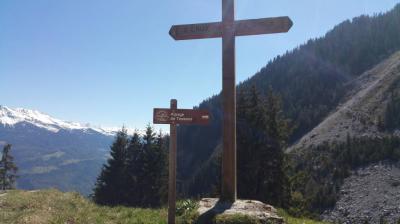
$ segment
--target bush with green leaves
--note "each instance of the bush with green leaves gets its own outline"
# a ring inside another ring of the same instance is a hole
[[[189,199],[185,200],[181,200],[177,202],[176,207],[176,214],[177,216],[181,216],[185,214],[189,213],[197,209],[198,205],[198,203],[196,201]]]

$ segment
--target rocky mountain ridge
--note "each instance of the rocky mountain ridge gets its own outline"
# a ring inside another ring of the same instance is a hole
[[[382,137],[394,134],[398,135],[398,131],[390,133],[380,129],[383,121],[388,98],[388,91],[392,84],[400,79],[400,52],[396,52],[390,57],[372,69],[364,73],[358,78],[347,84],[352,89],[341,104],[317,126],[311,131],[305,135],[296,143],[289,148],[288,151],[299,148],[305,148],[317,146],[325,142],[330,142],[335,141],[340,142],[344,142],[347,137]]]
[[[55,118],[49,115],[36,110],[27,109],[23,108],[12,108],[5,106],[0,105],[0,125],[7,126],[13,126],[20,123],[28,123],[38,127],[46,129],[49,131],[56,133],[62,130],[71,130],[94,131],[104,135],[114,136],[120,128],[110,127],[96,127],[89,124],[83,124],[76,122],[65,121],[60,119]],[[133,130],[129,129],[128,132],[133,132]]]

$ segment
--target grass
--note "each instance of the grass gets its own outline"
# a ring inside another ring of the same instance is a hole
[[[296,218],[289,215],[286,211],[282,209],[278,209],[278,215],[284,218],[285,222],[285,223],[290,224],[329,224],[326,222],[317,221],[305,218]]]
[[[164,224],[167,217],[167,213],[165,209],[148,209],[117,207],[112,207],[99,206],[86,199],[77,193],[64,193],[54,190],[44,190],[35,192],[21,191],[10,191],[5,195],[0,197],[0,223],[5,224],[54,224],[95,224],[99,223],[110,224]]]
[[[56,190],[24,191],[15,190],[9,191],[5,194],[0,194],[0,223],[3,224],[102,224],[166,224],[167,216],[167,209],[147,209],[137,208],[100,206],[91,202],[77,193],[63,193]],[[177,224],[190,224],[197,218],[194,207],[189,202],[183,206],[188,207],[193,209],[185,212],[177,219]],[[280,210],[280,215],[284,217],[287,224],[321,224],[323,223],[304,219],[296,219],[287,215],[284,211]],[[216,224],[231,224],[248,223],[247,217],[239,217],[238,215],[237,219],[229,220],[219,217],[216,218]]]

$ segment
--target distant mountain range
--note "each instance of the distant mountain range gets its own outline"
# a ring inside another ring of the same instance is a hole
[[[49,131],[56,133],[63,129],[64,130],[74,130],[89,131],[89,130],[97,132],[101,134],[113,136],[118,130],[118,128],[113,128],[95,127],[88,124],[82,124],[75,122],[69,122],[54,118],[46,114],[40,112],[36,110],[32,110],[20,108],[13,109],[5,106],[0,105],[0,123],[4,126],[13,126],[20,123],[28,123],[33,125],[37,127],[46,129]]]
[[[19,178],[17,182],[18,188],[25,189],[56,188],[66,191],[77,191],[85,195],[90,194],[95,180],[100,171],[102,165],[107,159],[109,152],[109,147],[118,128],[108,128],[94,127],[74,122],[69,122],[54,118],[38,111],[18,108],[14,109],[4,106],[0,106],[0,146],[8,143],[12,144],[12,154],[15,158],[16,163],[19,168]]]

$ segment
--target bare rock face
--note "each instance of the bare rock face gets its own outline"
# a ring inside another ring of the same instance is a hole
[[[400,76],[400,52],[396,52],[392,56],[350,83],[348,85],[353,89],[341,104],[315,128],[304,136],[287,150],[290,151],[300,148],[308,148],[313,146],[317,146],[325,142],[346,142],[347,136],[354,137],[367,137],[376,138],[388,136],[389,133],[381,132],[379,126],[380,120],[385,114],[385,110],[388,100],[389,90],[393,83],[399,80]]]
[[[383,162],[381,163],[373,164],[366,167],[355,170],[351,176],[345,179],[344,183],[341,189],[340,196],[333,210],[325,212],[322,217],[325,221],[329,221],[335,223],[357,224],[372,223],[381,223],[396,224],[400,219],[400,163]]]
[[[284,224],[283,218],[279,217],[275,208],[270,205],[265,204],[261,202],[252,200],[238,200],[233,203],[225,202],[221,202],[216,198],[203,198],[199,203],[198,213],[202,216],[213,217],[217,215],[230,216],[239,215],[243,215],[251,217],[257,219],[262,223],[269,224]]]

